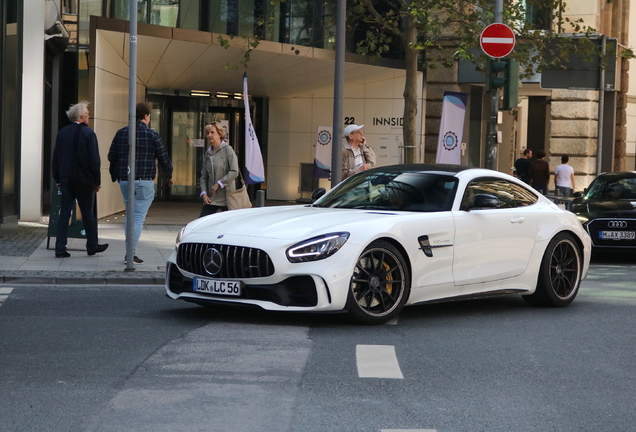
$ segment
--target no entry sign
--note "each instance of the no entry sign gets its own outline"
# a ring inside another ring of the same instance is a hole
[[[480,44],[484,53],[489,56],[495,58],[501,58],[507,56],[513,49],[515,45],[515,36],[511,28],[504,24],[498,23],[494,23],[486,27],[482,32],[480,38]]]

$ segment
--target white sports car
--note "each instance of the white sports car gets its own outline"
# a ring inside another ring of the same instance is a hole
[[[490,170],[452,165],[427,164],[379,167],[352,176],[310,205],[272,206],[224,212],[198,219],[188,224],[177,237],[175,250],[167,262],[166,287],[168,297],[203,304],[240,303],[278,311],[347,312],[358,321],[369,324],[382,324],[399,313],[404,305],[508,294],[519,294],[532,305],[565,306],[572,302],[589,267],[591,240],[578,219],[512,176]]]

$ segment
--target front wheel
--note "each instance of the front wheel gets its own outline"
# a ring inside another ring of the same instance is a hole
[[[358,259],[350,283],[348,297],[348,312],[353,319],[364,324],[381,324],[388,321],[399,313],[407,299],[410,291],[410,284],[407,266],[400,252],[390,243],[383,241],[376,241],[367,246]]]
[[[582,267],[582,251],[571,234],[562,233],[553,238],[546,249],[541,265],[536,290],[532,295],[523,296],[524,300],[533,305],[544,306],[561,307],[569,305],[577,295],[581,281]]]

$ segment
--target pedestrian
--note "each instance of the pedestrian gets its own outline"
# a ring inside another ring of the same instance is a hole
[[[66,114],[72,123],[59,130],[56,138],[56,142],[52,157],[52,174],[61,195],[61,206],[58,221],[55,249],[55,258],[67,258],[71,256],[66,250],[69,220],[76,201],[81,211],[82,221],[86,234],[86,253],[91,256],[104,251],[108,248],[108,244],[98,244],[98,236],[97,219],[94,211],[96,196],[101,187],[100,167],[101,163],[97,138],[93,130],[88,126],[89,118],[88,102],[82,101],[70,107]],[[84,179],[73,174],[84,173]]]
[[[545,195],[548,193],[548,185],[550,178],[550,172],[549,163],[544,160],[546,154],[544,150],[539,150],[536,155],[537,159],[531,163],[529,173],[530,183],[536,190]]]
[[[201,196],[203,200],[203,207],[199,217],[206,216],[221,211],[227,211],[226,192],[235,190],[235,179],[237,178],[239,171],[237,156],[231,146],[225,141],[226,137],[226,132],[220,123],[213,122],[205,125],[204,132],[206,137],[210,145],[203,157],[201,174],[200,179]]]
[[[172,175],[173,169],[170,158],[158,133],[149,127],[151,116],[151,106],[146,103],[137,103],[136,108],[136,133],[134,195],[134,215],[133,262],[139,264],[145,262],[137,256],[138,243],[148,210],[154,199],[155,192],[156,160],[162,166],[168,186],[173,186]],[[119,182],[126,210],[128,212],[128,183],[129,131],[129,126],[119,129],[113,139],[108,155],[108,159],[111,165],[110,170],[113,180]],[[128,239],[127,218],[124,227],[127,243]],[[123,261],[127,265],[127,255]]]
[[[569,164],[568,166],[569,156],[564,154],[561,158],[561,164],[556,167],[555,170],[554,179],[557,193],[566,197],[570,197],[574,188],[575,182],[574,174],[574,170]]]
[[[516,177],[528,184],[530,183],[529,172],[530,167],[532,163],[531,159],[533,155],[533,153],[531,149],[526,148],[523,153],[523,156],[516,160],[514,164],[515,171]]]
[[[367,170],[374,166],[376,162],[376,156],[372,148],[367,145],[362,129],[364,125],[359,126],[354,124],[345,127],[344,132],[344,137],[346,141],[343,147],[342,154],[342,181],[356,173]]]

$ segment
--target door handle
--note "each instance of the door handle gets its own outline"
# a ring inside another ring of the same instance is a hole
[[[524,223],[525,221],[525,217],[516,217],[511,219],[511,223]]]

